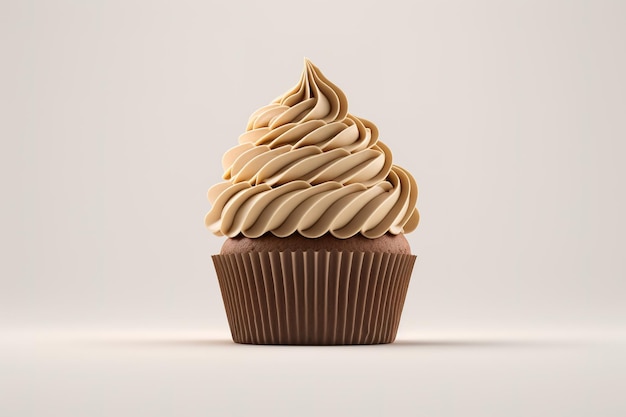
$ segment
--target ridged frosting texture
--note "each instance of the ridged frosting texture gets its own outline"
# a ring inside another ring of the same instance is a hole
[[[378,130],[373,123],[348,113],[348,104],[345,94],[324,76],[309,60],[305,60],[305,68],[297,85],[271,103],[254,112],[249,119],[246,130],[239,138],[239,144],[226,152],[223,157],[224,181],[210,188],[207,195],[213,207],[205,218],[205,225],[216,235],[234,237],[241,234],[250,238],[260,237],[268,231],[281,238],[297,233],[309,238],[316,238],[328,233],[338,238],[348,238],[359,233],[368,238],[376,238],[388,233],[396,234],[412,232],[417,226],[420,217],[416,208],[417,186],[412,175],[402,168],[392,164],[392,151],[378,139]]]

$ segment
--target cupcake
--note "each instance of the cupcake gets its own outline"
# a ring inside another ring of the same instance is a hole
[[[305,58],[305,67],[297,85],[250,116],[246,130],[239,138],[239,144],[223,155],[224,180],[209,189],[208,198],[213,206],[205,218],[206,227],[216,235],[227,237],[219,255],[212,255],[233,340],[237,343],[323,345],[392,343],[395,339],[415,258],[404,235],[418,227],[417,183],[407,171],[393,164],[391,150],[378,139],[378,130],[372,122],[348,113],[348,102],[343,92],[325,77],[317,67]]]

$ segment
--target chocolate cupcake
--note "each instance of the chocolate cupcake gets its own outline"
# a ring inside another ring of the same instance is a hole
[[[233,340],[238,343],[267,344],[307,344],[318,345],[391,343],[395,338],[415,258],[403,234],[414,230],[420,220],[416,207],[417,185],[408,172],[392,163],[391,151],[378,139],[378,130],[373,123],[348,113],[347,99],[342,91],[325,77],[309,60],[305,60],[305,68],[299,82],[294,88],[251,115],[246,131],[239,137],[239,145],[227,151],[223,158],[224,181],[212,187],[207,194],[213,208],[205,217],[205,224],[215,235],[227,237],[220,254],[213,257]]]

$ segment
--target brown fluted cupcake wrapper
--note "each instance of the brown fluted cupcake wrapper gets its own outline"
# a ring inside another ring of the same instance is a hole
[[[416,256],[403,254],[337,251],[313,251],[275,252],[271,251],[221,255],[212,255],[233,339],[236,343],[262,344],[338,345],[345,344],[369,344],[392,343],[395,339],[410,278]]]

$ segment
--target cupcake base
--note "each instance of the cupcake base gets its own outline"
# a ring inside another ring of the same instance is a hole
[[[234,342],[248,344],[312,345],[379,344],[393,342],[396,336],[413,266],[416,259],[415,255],[383,252],[294,250],[296,251],[269,251],[221,254],[212,256],[216,270],[228,321]]]

